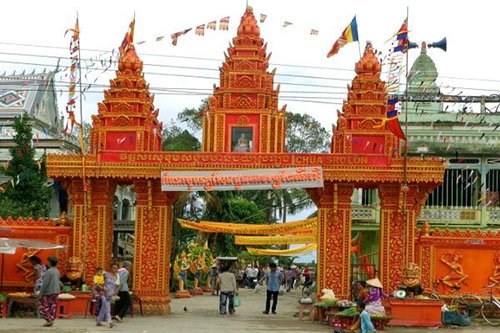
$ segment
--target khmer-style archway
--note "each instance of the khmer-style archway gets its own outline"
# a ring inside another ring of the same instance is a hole
[[[332,288],[339,297],[348,297],[350,282],[351,198],[354,188],[378,188],[381,202],[380,277],[385,287],[391,289],[401,282],[403,264],[415,260],[415,226],[419,211],[429,192],[441,182],[444,169],[442,161],[437,159],[407,159],[407,186],[404,186],[404,161],[401,157],[398,140],[386,127],[373,128],[384,119],[388,107],[384,81],[379,80],[381,67],[370,44],[366,48],[363,56],[356,66],[356,73],[334,135],[331,154],[289,154],[284,151],[285,125],[284,108],[278,109],[279,87],[274,89],[274,72],[269,72],[266,48],[250,6],[245,12],[220,73],[220,86],[215,88],[204,116],[203,152],[161,152],[161,126],[142,72],[142,64],[132,44],[121,54],[116,77],[106,91],[104,101],[98,105],[98,114],[93,117],[90,151],[85,160],[86,186],[82,183],[82,158],[78,155],[48,155],[47,169],[50,176],[63,182],[68,189],[73,213],[73,241],[71,253],[85,260],[88,279],[97,265],[108,267],[111,259],[113,193],[117,183],[133,184],[137,195],[134,273],[134,291],[140,296],[147,313],[165,313],[169,311],[168,287],[169,283],[171,216],[176,193],[160,191],[160,174],[161,170],[222,170],[319,166],[323,168],[324,188],[307,190],[318,207],[318,283],[320,288]],[[87,192],[87,208],[83,202],[83,189]],[[84,209],[89,217],[84,221]]]

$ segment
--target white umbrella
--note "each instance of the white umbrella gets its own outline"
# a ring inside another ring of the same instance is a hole
[[[0,279],[0,291],[2,291],[3,287],[4,263],[4,258],[5,254],[14,254],[17,248],[47,249],[61,249],[65,247],[64,245],[59,245],[41,241],[22,239],[0,238],[0,252],[2,255],[1,276]]]

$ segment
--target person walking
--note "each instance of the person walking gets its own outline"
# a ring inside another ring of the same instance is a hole
[[[122,268],[118,270],[120,284],[118,288],[118,293],[119,299],[116,303],[115,310],[116,314],[114,319],[120,323],[127,313],[131,305],[130,298],[128,282],[129,274],[129,270],[131,266],[131,261],[124,261],[122,264]]]
[[[60,271],[56,268],[58,261],[57,257],[52,256],[47,257],[48,265],[48,270],[44,273],[41,286],[39,290],[39,309],[40,315],[47,321],[42,326],[48,327],[53,326],[55,320],[57,303],[57,299],[60,292]]]
[[[223,315],[227,314],[227,309],[232,316],[235,312],[234,305],[234,296],[239,294],[238,293],[235,274],[231,272],[230,273],[228,264],[221,267],[221,272],[217,278],[220,285],[219,314]]]
[[[43,276],[47,269],[45,265],[43,265],[41,259],[37,256],[30,256],[29,260],[33,266],[33,271],[29,274],[26,276],[25,280],[28,281],[35,281],[34,286],[34,293],[38,293],[42,285],[43,280]]]
[[[103,326],[103,322],[106,322],[110,328],[114,327],[115,325],[112,321],[111,314],[111,310],[110,305],[112,297],[117,294],[117,287],[120,283],[118,271],[118,264],[111,264],[111,272],[105,272],[104,275],[105,283],[100,294],[101,304],[96,324],[96,326]]]
[[[265,310],[262,312],[265,314],[269,314],[271,299],[272,297],[273,302],[271,310],[273,314],[276,314],[276,310],[278,301],[279,290],[283,280],[283,275],[281,271],[277,270],[277,264],[272,262],[269,266],[270,271],[266,273],[264,278],[267,286],[267,290]]]

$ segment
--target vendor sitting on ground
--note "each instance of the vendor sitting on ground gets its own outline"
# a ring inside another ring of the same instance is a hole
[[[378,278],[374,278],[366,281],[366,285],[370,290],[368,296],[365,300],[366,307],[366,311],[371,315],[378,314],[385,314],[385,309],[381,302],[383,298],[389,296],[383,292],[382,288],[382,284]]]

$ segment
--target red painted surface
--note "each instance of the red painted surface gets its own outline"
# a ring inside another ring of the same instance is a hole
[[[404,299],[391,299],[389,301],[391,311],[391,315],[393,318],[388,325],[393,326],[420,326],[427,327],[442,326],[441,317],[441,308],[444,303],[442,300],[434,300]]]

